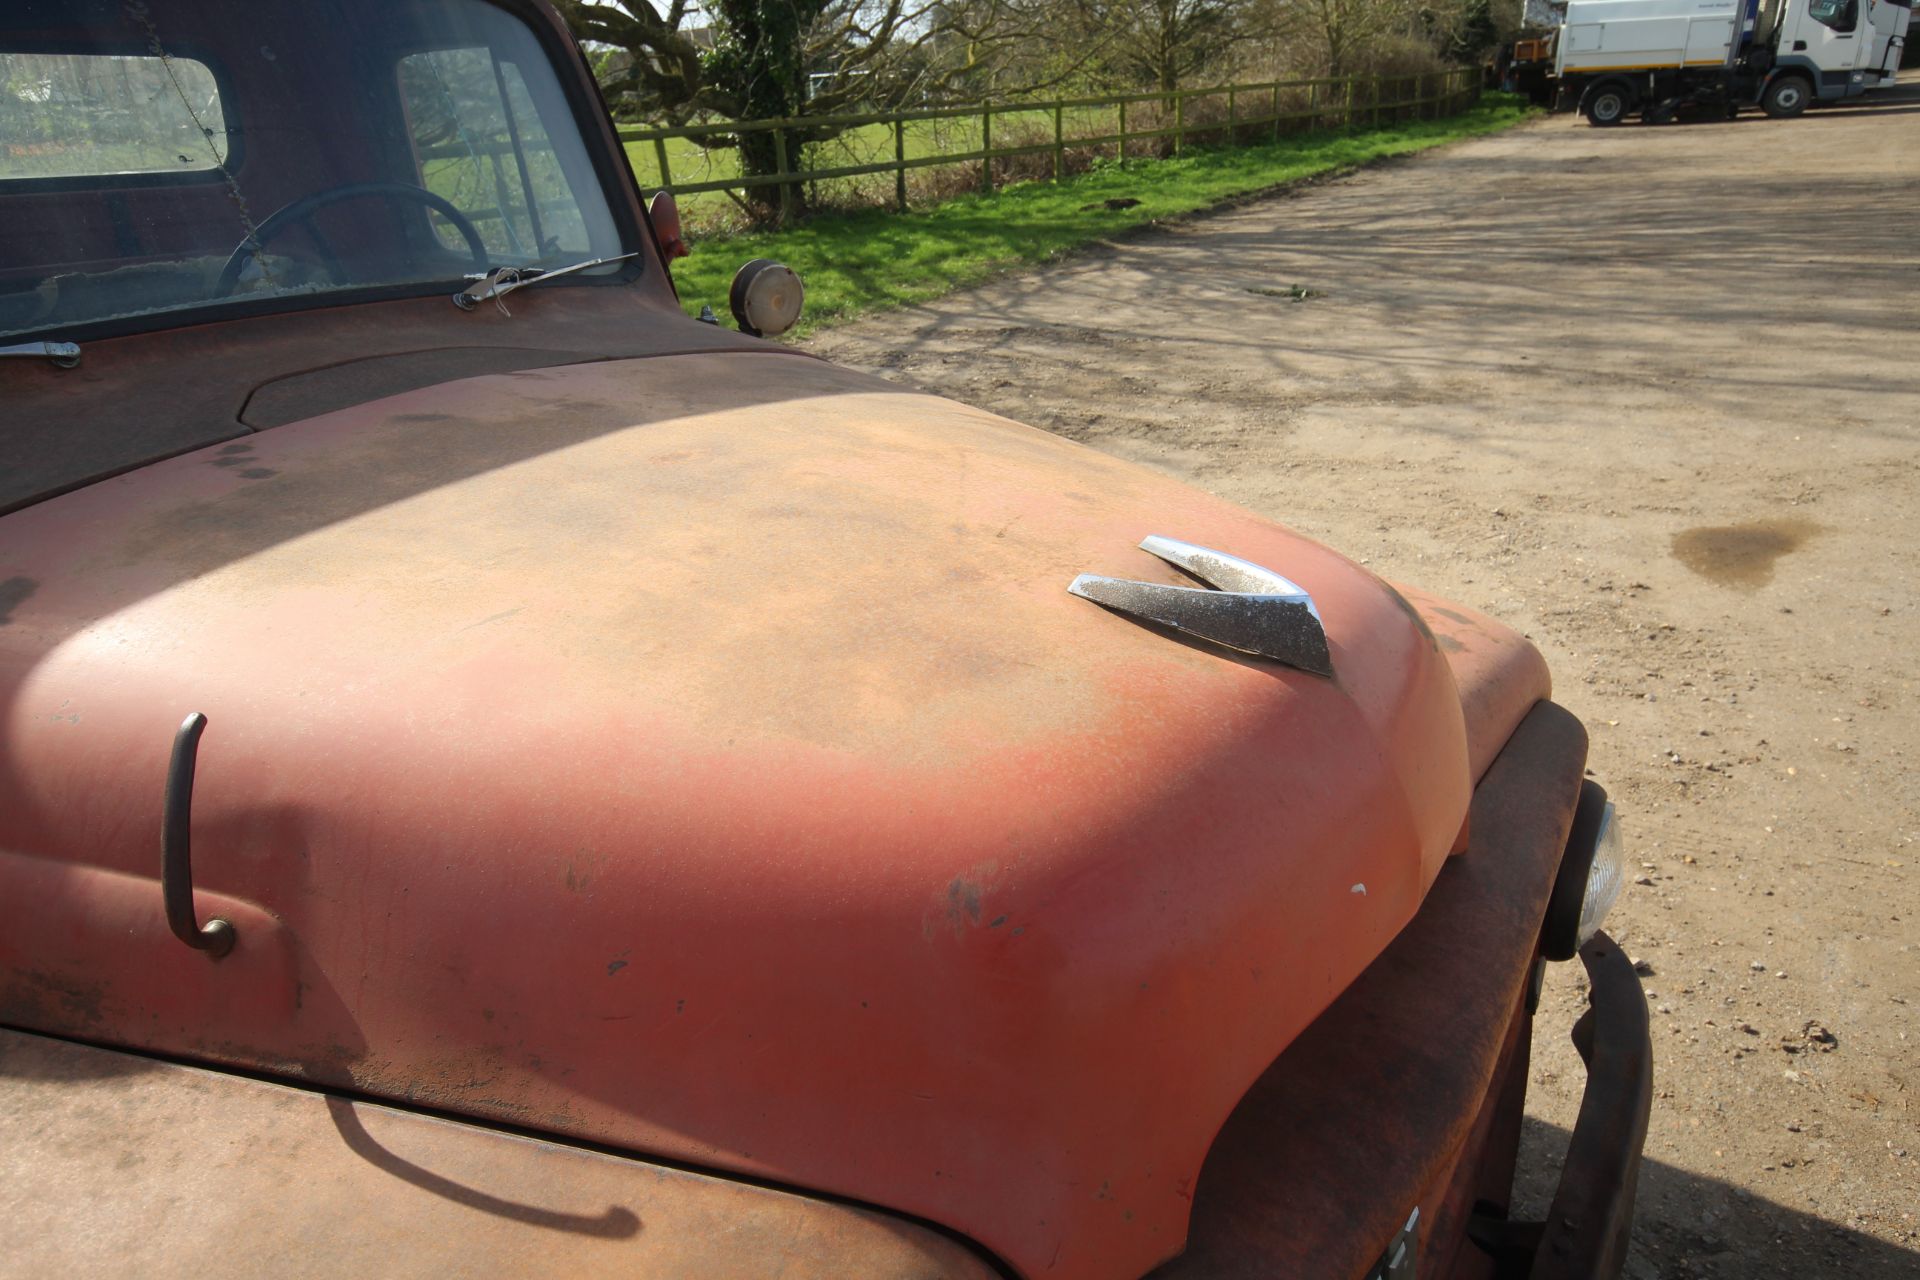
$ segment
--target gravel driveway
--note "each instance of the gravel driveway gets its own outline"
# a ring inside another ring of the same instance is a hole
[[[1638,876],[1610,925],[1646,974],[1659,1073],[1630,1276],[1920,1275],[1920,953],[1920,712],[1920,408],[1919,95],[1897,90],[1873,106],[1818,110],[1801,119],[1598,130],[1566,117],[1255,201],[1105,247],[1053,268],[823,334],[810,345],[833,358],[1019,418],[1181,476],[1324,540],[1385,574],[1481,607],[1526,631],[1549,657],[1561,699],[1591,727],[1593,768],[1623,809]],[[1550,983],[1533,1065],[1527,1191],[1541,1208],[1585,1078],[1565,1035],[1584,995],[1565,965]]]

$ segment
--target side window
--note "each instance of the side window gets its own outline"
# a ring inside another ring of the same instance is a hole
[[[1811,0],[1807,13],[1816,21],[1836,31],[1844,33],[1855,31],[1858,23],[1859,0]]]
[[[474,224],[498,263],[527,263],[587,254],[590,242],[579,208],[517,64],[497,60],[488,48],[433,50],[404,57],[398,65],[398,81],[422,186],[452,202]],[[433,213],[434,232],[449,249],[459,250],[465,243],[451,223]]]
[[[205,64],[189,59],[150,56],[0,52],[0,180],[215,171],[226,162],[229,144],[226,119],[215,77]]]

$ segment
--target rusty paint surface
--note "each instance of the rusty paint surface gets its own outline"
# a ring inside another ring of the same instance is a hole
[[[16,1024],[252,1067],[844,1194],[944,1222],[1037,1276],[1135,1275],[1179,1249],[1207,1144],[1250,1082],[1411,919],[1459,832],[1472,771],[1453,670],[1384,584],[1323,548],[1177,482],[990,415],[796,357],[683,354],[477,378],[407,393],[250,437],[243,467],[216,445],[0,517],[0,581],[24,579],[0,631],[0,1017]],[[1064,585],[1082,570],[1177,580],[1134,544],[1156,531],[1221,548],[1282,571],[1312,592],[1327,623],[1337,683],[1171,639],[1070,597]],[[161,783],[171,729],[193,708],[209,715],[196,795],[195,874],[204,912],[236,913],[238,948],[214,962],[166,934],[155,876]]]
[[[615,359],[705,351],[790,355],[780,347],[689,320],[678,311],[655,272],[626,287],[556,285],[523,293],[510,319],[488,307],[463,314],[441,296],[295,312],[157,331],[88,344],[89,356],[69,371],[39,361],[0,361],[0,402],[6,405],[6,430],[0,433],[0,512],[146,462],[230,440],[250,445],[254,431],[399,392],[478,374]]]
[[[1526,717],[1473,795],[1473,846],[1444,869],[1418,916],[1368,970],[1261,1076],[1225,1124],[1199,1176],[1188,1252],[1153,1274],[1159,1280],[1363,1275],[1416,1204],[1424,1222],[1419,1275],[1435,1274],[1459,1241],[1459,1205],[1448,1200],[1457,1171],[1485,1151],[1494,1118],[1485,1103],[1502,1092],[1502,1072],[1520,1042],[1515,1025],[1546,905],[1578,796],[1588,741],[1573,715],[1548,702]]]
[[[1471,777],[1481,779],[1530,708],[1551,696],[1551,679],[1545,660],[1536,648],[1513,629],[1481,613],[1418,589],[1401,587],[1400,592],[1425,623],[1452,670],[1463,707]]]
[[[996,1273],[962,1246],[916,1223],[869,1210],[495,1131],[426,1115],[20,1032],[0,1030],[0,1208],[9,1224],[0,1277],[109,1274],[198,1280],[271,1274],[280,1277],[614,1276],[638,1280],[887,1277],[891,1280],[990,1280]]]

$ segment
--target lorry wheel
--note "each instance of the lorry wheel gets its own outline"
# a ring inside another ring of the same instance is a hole
[[[1608,127],[1620,124],[1628,115],[1631,105],[1627,93],[1619,87],[1610,85],[1598,88],[1591,93],[1582,105],[1582,109],[1591,126]]]
[[[1804,112],[1811,100],[1812,95],[1807,81],[1800,76],[1781,76],[1770,82],[1762,95],[1761,106],[1766,115],[1773,118],[1792,118]]]

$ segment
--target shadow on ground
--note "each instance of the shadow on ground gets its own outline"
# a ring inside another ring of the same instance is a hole
[[[1642,1166],[1626,1280],[1718,1280],[1723,1277],[1845,1277],[1849,1280],[1910,1280],[1920,1274],[1920,1253],[1774,1202],[1733,1184],[1649,1159]],[[1567,1130],[1530,1116],[1524,1120],[1515,1216],[1536,1219],[1545,1215],[1569,1140]]]

